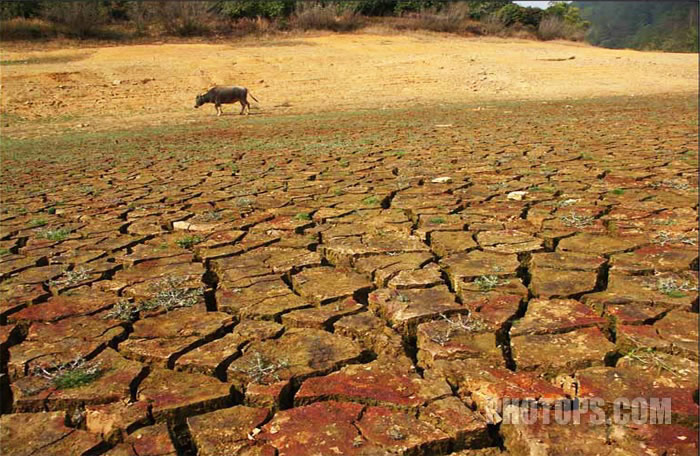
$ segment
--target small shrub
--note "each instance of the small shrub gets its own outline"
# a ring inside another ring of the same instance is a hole
[[[474,280],[474,284],[482,291],[488,292],[500,286],[508,284],[510,282],[507,280],[501,280],[498,276],[492,275],[483,275]]]
[[[140,310],[139,306],[136,305],[125,300],[121,300],[116,304],[107,312],[103,314],[102,318],[107,320],[111,319],[124,321],[127,322],[131,322],[135,321],[137,317]]]
[[[237,371],[243,373],[251,378],[256,383],[261,384],[265,384],[274,379],[276,381],[281,381],[277,371],[289,368],[289,362],[285,359],[274,362],[266,358],[258,352],[255,352],[252,358],[248,363],[248,367],[234,369]]]
[[[162,309],[166,311],[184,307],[191,307],[199,302],[199,298],[203,293],[203,289],[191,289],[183,287],[185,280],[184,278],[168,277],[160,280],[150,287],[156,293],[153,298],[141,304],[139,310],[153,310]]]
[[[42,8],[42,12],[45,18],[57,24],[64,26],[63,33],[70,36],[74,36],[78,38],[85,38],[97,36],[100,27],[107,23],[109,17],[108,10],[104,3],[96,0],[91,0],[87,1],[47,2],[43,2]]]
[[[573,212],[568,215],[561,216],[560,219],[565,226],[571,227],[582,228],[593,224],[594,220],[594,217],[590,216],[579,215]]]
[[[52,286],[71,286],[87,280],[90,278],[91,270],[82,266],[74,270],[67,271],[58,279],[50,281],[49,284]]]
[[[361,16],[350,8],[344,7],[340,7],[332,3],[325,5],[318,3],[299,2],[292,21],[295,26],[304,30],[330,30],[338,32],[347,32],[357,30],[364,26],[364,22]]]
[[[565,20],[555,16],[552,16],[543,18],[540,22],[537,29],[537,37],[543,40],[563,39],[577,41],[582,41],[585,36],[585,31],[582,29],[565,21]]]
[[[180,1],[176,2],[157,2],[154,16],[159,19],[162,26],[166,33],[179,36],[192,36],[207,35],[211,33],[210,25],[212,18],[209,10],[209,6],[206,2],[188,1]]]

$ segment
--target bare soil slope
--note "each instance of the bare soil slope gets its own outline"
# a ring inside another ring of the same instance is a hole
[[[242,42],[227,44],[158,44],[129,46],[72,48],[23,51],[20,46],[2,53],[2,100],[3,126],[6,134],[26,136],[28,132],[57,131],[80,126],[96,129],[200,120],[204,113],[192,109],[195,94],[215,84],[235,84],[249,87],[260,101],[258,114],[264,115],[432,104],[437,103],[516,99],[556,99],[683,92],[697,93],[698,64],[696,55],[610,50],[563,42],[541,43],[521,40],[471,39],[440,35],[417,34],[408,36],[363,34],[303,37],[281,41]],[[215,111],[211,107],[204,112],[209,116]]]

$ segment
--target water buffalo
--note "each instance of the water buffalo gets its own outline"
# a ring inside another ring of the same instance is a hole
[[[242,115],[247,107],[249,115],[250,111],[250,104],[247,99],[249,93],[247,88],[234,86],[215,86],[203,95],[197,95],[194,109],[206,103],[214,103],[218,116],[222,114],[221,104],[229,104],[239,102],[241,103],[242,107],[240,114]],[[250,93],[251,98],[257,102],[259,101]]]

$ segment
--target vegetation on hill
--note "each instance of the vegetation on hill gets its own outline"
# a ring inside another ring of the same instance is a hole
[[[579,8],[581,17],[592,24],[586,38],[591,44],[611,48],[629,48],[645,50],[658,50],[682,52],[698,52],[698,3],[690,1],[638,1],[634,2],[616,1],[609,2],[591,1],[576,1],[573,5]]]
[[[58,2],[29,0],[21,2],[0,2],[0,18],[3,22],[0,36],[3,40],[18,39],[41,39],[57,37],[112,39],[119,39],[143,36],[203,36],[208,35],[231,36],[267,33],[297,29],[324,29],[342,32],[355,30],[369,24],[383,24],[399,29],[425,29],[433,31],[475,35],[513,36],[526,38],[582,40],[587,24],[579,17],[576,9],[564,2],[552,2],[547,10],[516,5],[510,0],[327,0],[315,1],[293,0],[236,0],[167,2],[111,0],[91,0]]]
[[[143,36],[239,36],[251,34],[263,34],[293,30],[325,29],[340,32],[352,31],[370,24],[380,23],[401,30],[425,30],[474,35],[512,36],[525,38],[581,40],[585,38],[592,44],[606,47],[698,52],[697,3],[673,1],[615,2],[582,1],[572,2],[550,2],[546,9],[519,6],[510,0],[264,0],[180,1],[176,2],[131,0],[91,0],[58,2],[30,1],[0,3],[1,35],[2,40],[19,39],[40,39],[64,36],[74,38],[122,39]]]

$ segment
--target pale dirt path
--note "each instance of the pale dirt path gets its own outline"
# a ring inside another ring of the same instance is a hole
[[[698,55],[602,49],[568,42],[542,42],[488,38],[465,38],[435,34],[365,34],[329,35],[229,44],[160,44],[64,49],[27,52],[2,51],[2,60],[37,59],[27,64],[3,65],[1,96],[4,134],[16,137],[64,131],[88,124],[85,128],[99,130],[175,122],[199,121],[215,112],[210,105],[199,111],[192,109],[195,94],[214,84],[235,84],[249,87],[260,102],[258,114],[267,115],[458,102],[537,99],[544,100],[667,93],[698,93]],[[238,112],[238,105],[226,109],[230,113]],[[540,59],[566,59],[573,56],[574,60],[550,61]]]

